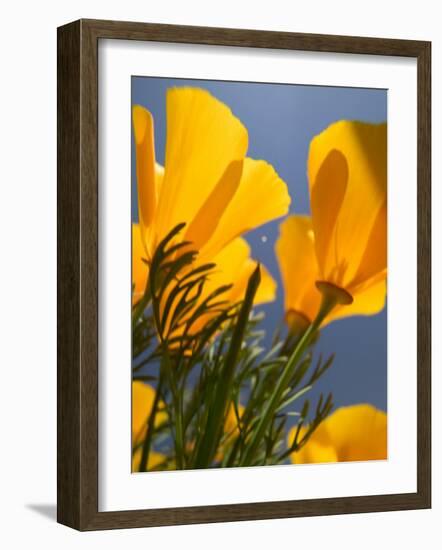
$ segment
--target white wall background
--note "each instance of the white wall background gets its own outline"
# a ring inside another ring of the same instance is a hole
[[[365,3],[346,0],[287,1],[227,0],[218,3],[196,0],[164,0],[156,3],[127,0],[79,0],[70,3],[39,0],[4,4],[2,8],[0,114],[0,244],[0,518],[0,541],[5,548],[95,548],[99,544],[108,549],[127,547],[214,549],[229,547],[262,549],[272,547],[348,549],[399,548],[439,548],[441,543],[442,497],[441,476],[442,442],[441,369],[441,286],[434,283],[433,346],[433,510],[392,513],[133,530],[82,534],[55,524],[56,325],[56,26],[81,17],[293,31],[433,40],[433,281],[441,280],[441,192],[442,162],[440,156],[442,145],[442,41],[437,0],[397,1],[371,0]]]

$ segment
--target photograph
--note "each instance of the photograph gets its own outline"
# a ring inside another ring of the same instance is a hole
[[[35,2],[26,1],[3,4],[2,161],[2,396],[2,512],[1,549],[58,550],[123,550],[128,547],[168,550],[265,550],[286,544],[300,550],[432,550],[441,530],[442,400],[436,397],[442,382],[441,312],[440,301],[442,216],[437,215],[442,195],[442,167],[442,116],[442,38],[439,11],[427,1],[402,5],[375,0],[363,7],[350,0],[307,2],[204,2],[200,0]]]
[[[131,372],[132,410],[132,473],[201,469],[388,460],[387,413],[387,89],[132,76],[128,122],[131,126],[131,210],[132,232],[131,289],[126,301],[131,310],[132,350]]]

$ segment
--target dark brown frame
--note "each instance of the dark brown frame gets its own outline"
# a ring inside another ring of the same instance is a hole
[[[91,20],[80,20],[58,28],[58,378],[58,468],[57,513],[59,522],[80,530],[89,530],[232,521],[427,508],[431,507],[431,368],[430,364],[431,326],[430,236],[431,102],[431,42],[261,31]],[[98,105],[98,40],[103,38],[308,51],[417,57],[418,77],[418,192],[417,199],[418,221],[418,362],[417,392],[418,422],[417,493],[318,499],[130,511],[98,512],[98,245],[98,175],[97,171],[98,135],[97,117]]]

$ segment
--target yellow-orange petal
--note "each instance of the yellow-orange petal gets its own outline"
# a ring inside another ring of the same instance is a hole
[[[339,151],[345,159],[348,170],[348,178],[344,197],[334,224],[334,229],[329,235],[332,240],[333,254],[327,256],[324,279],[345,288],[356,278],[372,232],[380,212],[385,206],[387,187],[387,124],[372,124],[350,121],[340,121],[333,124],[312,140],[310,147],[308,162],[308,173],[311,197],[315,196],[316,203],[326,204],[328,200],[335,202],[336,188],[342,184],[342,170],[338,171],[339,178],[335,178],[335,173],[331,169],[328,185],[324,184],[327,174],[319,172],[333,150]],[[320,234],[322,220],[312,209],[314,232]],[[378,238],[386,239],[386,235],[378,235]],[[323,234],[328,233],[324,227]],[[323,218],[328,222],[330,217]]]
[[[339,255],[338,226],[337,220],[347,187],[348,177],[348,167],[347,162],[343,154],[336,150],[332,150],[325,158],[320,166],[316,175],[315,185],[311,188],[310,204],[315,238],[314,240],[319,272],[318,278],[338,282],[340,275],[339,271],[341,259]]]
[[[146,427],[147,419],[151,411],[155,396],[155,391],[151,386],[139,381],[134,381],[132,384],[132,436],[134,440],[138,435]]]
[[[156,224],[157,240],[165,236],[171,229],[181,222],[190,223],[222,177],[231,161],[243,159],[247,151],[248,141],[247,130],[227,106],[206,91],[198,88],[174,88],[167,91],[167,134],[164,181],[158,204]]]
[[[147,470],[149,471],[158,469],[158,466],[165,462],[166,456],[160,453],[150,451],[148,461]],[[132,472],[138,472],[140,464],[142,453],[142,447],[138,447],[133,455],[132,460]]]
[[[227,207],[214,233],[204,248],[204,254],[213,255],[217,253],[232,240],[246,232],[284,215],[288,212],[291,201],[286,184],[279,176],[273,167],[263,160],[255,160],[247,157],[244,161],[242,175],[238,189]]]
[[[231,162],[227,167],[223,175],[192,220],[187,229],[184,240],[192,243],[191,247],[196,250],[200,250],[206,243],[214,233],[224,212],[238,188],[240,182],[243,166],[243,160],[237,160]]]
[[[135,144],[137,184],[138,194],[138,204],[139,220],[143,237],[145,239],[145,233],[152,223],[157,203],[156,169],[154,141],[154,127],[153,118],[150,112],[142,106],[136,105],[132,108]]]
[[[208,297],[214,291],[224,285],[231,285],[231,288],[219,296],[216,300],[222,300],[232,305],[243,299],[246,291],[249,279],[256,267],[256,260],[250,259],[250,247],[246,241],[242,238],[237,238],[222,249],[211,261],[216,264],[204,286],[199,303]],[[277,285],[273,278],[265,267],[261,264],[261,279],[255,297],[254,303],[255,305],[273,301],[276,296],[276,291]],[[213,315],[206,317],[202,317],[192,325],[192,332],[198,331]]]
[[[319,427],[303,446],[296,453],[292,453],[290,456],[291,461],[296,464],[319,463],[329,463],[338,462],[338,458],[337,451],[334,446],[329,440],[328,433],[325,429],[319,430],[324,422]],[[289,432],[287,440],[289,447],[293,444],[297,432],[298,430],[296,425]],[[306,425],[303,425],[299,431],[298,438],[298,445],[305,436],[308,430]]]
[[[149,269],[147,264],[143,260],[147,256],[142,242],[140,226],[139,224],[132,224],[132,281],[133,289],[132,300],[134,304],[143,296],[147,283]]]
[[[368,404],[358,404],[338,409],[322,422],[302,448],[291,456],[292,461],[296,463],[308,463],[360,461],[371,460],[385,460],[387,456],[387,414]],[[289,445],[293,440],[296,429],[292,429],[288,438]]]
[[[235,408],[232,402],[228,409],[224,425],[224,432],[232,436],[237,434],[238,430],[238,420],[236,415]],[[244,411],[244,406],[238,403],[238,410],[239,417],[240,419]]]
[[[155,166],[155,178],[156,186],[158,193],[160,193],[164,176],[164,167],[156,161]]]
[[[367,244],[355,277],[348,286],[350,292],[355,288],[381,273],[386,275],[387,261],[387,206],[386,201],[380,209],[367,242]]]
[[[314,284],[318,277],[318,268],[314,246],[314,239],[311,218],[307,216],[293,215],[286,218],[280,225],[278,238],[275,244],[275,249],[284,289],[284,304],[286,315],[289,311],[301,314],[311,322],[318,312],[321,300],[321,295]]]
[[[257,305],[271,302],[276,299],[277,287],[277,283],[264,265],[260,263],[260,283],[256,292],[254,300],[254,304]],[[245,284],[243,293],[244,295],[250,277],[255,270],[257,262],[254,260],[249,260],[248,265],[250,266],[246,267],[247,279],[247,283]]]
[[[242,238],[237,238],[225,247],[213,258],[213,262],[216,263],[216,267],[208,282],[207,286],[204,290],[204,295],[208,294],[220,286],[227,284],[232,284],[232,288],[226,293],[226,299],[233,303],[243,298],[247,287],[248,281],[256,266],[256,261],[250,258],[251,249],[247,242]],[[265,266],[261,265],[261,280],[255,296],[255,304],[263,303],[274,300],[276,294],[276,283],[268,271]]]
[[[386,280],[384,278],[372,284],[368,283],[364,287],[360,287],[357,291],[352,294],[353,298],[352,305],[337,306],[326,319],[323,325],[335,320],[347,317],[360,315],[367,316],[374,315],[381,312],[385,305],[387,289],[386,288]]]
[[[218,461],[222,461],[225,451],[240,433],[240,429],[238,425],[238,420],[236,415],[235,408],[233,403],[231,403],[227,411],[227,412],[224,424],[224,431],[225,437],[220,446],[216,455],[215,459]],[[245,410],[244,405],[238,404],[238,413],[240,420]]]
[[[144,437],[148,419],[151,412],[155,397],[155,390],[151,386],[140,381],[132,381],[132,434],[133,442],[135,443]],[[159,425],[167,419],[167,415],[163,410],[159,410],[156,415],[155,420],[155,426]],[[164,409],[164,404],[160,402],[159,408]]]

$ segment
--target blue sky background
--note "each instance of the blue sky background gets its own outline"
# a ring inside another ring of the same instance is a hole
[[[270,162],[288,186],[292,201],[290,213],[310,213],[306,167],[309,144],[312,138],[333,122],[342,119],[379,123],[387,120],[387,90],[277,84],[210,81],[143,77],[132,77],[132,104],[144,105],[152,113],[155,123],[156,157],[158,162],[164,163],[166,123],[166,91],[171,86],[192,86],[204,88],[228,105],[248,130],[249,138],[248,156]],[[387,308],[379,314],[371,317],[353,317],[333,322],[322,331],[316,350],[326,356],[336,353],[334,364],[308,395],[313,405],[320,393],[333,392],[335,407],[363,402],[370,403],[387,411]],[[277,301],[262,307],[266,314],[264,328],[270,336],[283,317],[283,289],[274,251],[280,220],[276,220],[246,235],[254,257],[264,263],[278,283]],[[138,221],[134,147],[132,142],[132,219]]]

